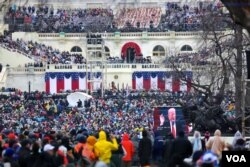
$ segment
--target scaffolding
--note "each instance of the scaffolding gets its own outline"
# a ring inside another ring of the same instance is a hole
[[[106,88],[107,84],[107,63],[105,55],[105,46],[104,39],[102,35],[97,33],[88,33],[86,37],[86,53],[87,51],[86,58],[86,67],[87,87],[87,93],[91,95],[93,94],[93,87],[96,82],[100,82],[101,86],[101,94],[103,98],[104,96],[104,92]],[[96,80],[96,75],[97,73],[101,73],[101,80]]]

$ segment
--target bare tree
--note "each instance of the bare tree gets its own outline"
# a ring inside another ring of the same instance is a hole
[[[218,15],[219,14],[211,12],[212,13],[204,17],[203,22],[204,27],[203,32],[204,36],[204,40],[208,39],[211,43],[211,47],[212,46],[216,48],[215,52],[215,56],[219,58],[222,69],[222,78],[223,76],[222,84],[220,88],[220,93],[224,94],[225,86],[229,80],[234,83],[235,97],[235,104],[237,115],[241,115],[242,97],[242,93],[243,67],[243,49],[250,45],[248,34],[244,33],[241,26],[234,23],[233,20],[219,20],[220,22],[216,22]],[[224,34],[217,35],[216,30],[216,25],[219,25],[221,21],[224,21],[227,25],[227,27],[232,31],[228,31]],[[230,75],[233,75],[231,80]]]
[[[235,22],[235,23],[240,25],[247,29],[250,34],[250,15],[249,0],[221,0],[224,5],[226,6],[230,13],[232,18]]]
[[[230,17],[224,14],[219,11],[214,11],[210,10],[212,11],[207,12],[201,16],[202,38],[204,44],[200,50],[201,51],[205,49],[205,52],[209,58],[208,60],[209,64],[205,68],[201,66],[202,70],[198,71],[193,71],[196,73],[192,80],[192,88],[196,91],[200,92],[206,95],[207,99],[213,96],[216,89],[218,94],[223,95],[227,92],[230,91],[234,92],[237,115],[240,115],[241,111],[242,101],[242,88],[243,66],[243,49],[249,45],[250,41],[247,34],[243,33],[242,26],[236,25]],[[173,68],[177,71],[181,73],[180,69],[176,63],[172,62]],[[201,80],[204,81],[204,76],[206,76],[206,84],[202,83]],[[185,81],[185,77],[181,79]],[[224,30],[229,29],[226,31]]]
[[[225,90],[225,86],[229,81],[234,83],[235,97],[235,105],[238,116],[241,112],[242,100],[242,88],[243,66],[243,49],[249,45],[249,39],[247,34],[243,32],[242,26],[236,24],[230,19],[223,20],[217,19],[219,14],[211,11],[211,13],[205,16],[201,16],[204,18],[202,24],[204,25],[203,30],[203,34],[204,40],[209,40],[212,46],[215,50],[214,55],[219,58],[219,62],[222,68],[222,76],[223,80],[219,92],[224,95]],[[221,25],[221,22],[225,22],[227,28],[231,30],[223,34],[223,32],[217,34],[217,25]],[[230,75],[233,75],[232,79],[231,80]]]

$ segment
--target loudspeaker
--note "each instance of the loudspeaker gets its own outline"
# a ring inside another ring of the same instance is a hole
[[[244,51],[246,52],[246,56],[247,68],[247,79],[250,79],[250,50],[246,50],[248,51]]]

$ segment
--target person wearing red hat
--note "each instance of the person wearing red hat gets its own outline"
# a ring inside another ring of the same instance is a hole
[[[16,135],[14,133],[10,133],[9,135],[8,133],[8,139],[11,140],[15,140],[16,139]]]

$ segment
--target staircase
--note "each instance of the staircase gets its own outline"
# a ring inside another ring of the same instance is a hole
[[[19,51],[18,50],[9,48],[3,44],[0,44],[0,62],[3,66],[10,65],[10,67],[14,67],[23,66],[28,63],[33,63],[35,62],[34,58],[29,55],[26,54]]]

